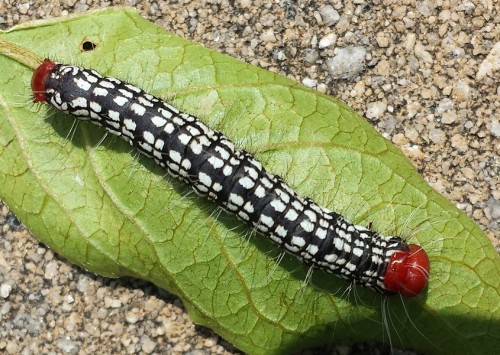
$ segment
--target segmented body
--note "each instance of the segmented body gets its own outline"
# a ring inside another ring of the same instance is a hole
[[[411,297],[421,292],[427,284],[429,264],[425,251],[416,245],[408,245],[401,238],[394,236],[383,236],[374,231],[348,222],[340,215],[318,205],[310,199],[300,196],[279,177],[268,172],[250,153],[236,148],[234,144],[222,134],[209,128],[194,116],[181,112],[174,107],[134,86],[114,78],[104,77],[94,71],[74,66],[57,64],[48,59],[35,72],[32,82],[35,101],[46,102],[60,110],[103,127],[109,132],[121,137],[145,155],[152,158],[172,176],[186,183],[198,194],[214,201],[225,210],[235,215],[306,264],[330,273],[334,273],[385,294],[401,293]]]

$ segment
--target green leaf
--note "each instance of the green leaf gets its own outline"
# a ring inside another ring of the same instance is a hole
[[[309,285],[303,285],[308,270],[288,254],[277,264],[280,250],[262,237],[253,234],[231,216],[219,213],[213,204],[200,200],[145,158],[140,158],[118,139],[106,137],[101,129],[82,122],[75,127],[73,118],[30,103],[31,70],[13,59],[0,55],[0,158],[0,195],[36,237],[62,255],[86,269],[111,277],[127,275],[146,279],[180,296],[194,321],[211,328],[244,351],[255,353],[284,353],[314,346],[365,341],[392,341],[392,345],[433,353],[492,353],[500,347],[500,261],[488,239],[472,221],[434,191],[421,178],[400,151],[379,135],[367,122],[338,100],[318,93],[281,76],[238,61],[179,38],[144,20],[132,11],[108,10],[77,17],[26,24],[0,34],[0,38],[59,61],[78,64],[131,82],[160,97],[173,100],[175,105],[223,132],[242,147],[256,154],[270,170],[281,175],[298,191],[364,225],[371,224],[381,232],[397,232],[424,246],[431,257],[431,273],[428,293],[413,299],[385,298],[361,287],[349,294],[344,280],[316,271]],[[81,44],[88,40],[98,45],[94,51],[81,51]]]

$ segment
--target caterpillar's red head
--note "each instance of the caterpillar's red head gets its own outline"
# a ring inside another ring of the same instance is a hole
[[[45,93],[46,95],[46,81],[48,76],[57,64],[53,62],[46,58],[43,63],[36,69],[32,77],[31,86],[33,93],[34,98],[34,102],[45,102],[46,100]]]
[[[401,294],[407,297],[414,297],[423,291],[427,287],[430,265],[427,253],[419,246],[411,244],[408,251],[396,251],[391,257],[387,267],[384,279],[384,286],[387,291]]]

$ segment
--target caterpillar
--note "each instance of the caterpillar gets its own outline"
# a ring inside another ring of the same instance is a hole
[[[103,127],[109,132],[122,138],[144,155],[151,158],[171,175],[188,185],[199,195],[209,199],[303,262],[308,266],[335,274],[356,284],[360,284],[385,295],[400,294],[406,297],[413,297],[421,293],[427,286],[430,266],[427,253],[418,245],[408,244],[399,236],[384,236],[367,228],[349,222],[339,214],[316,204],[311,198],[299,196],[280,176],[269,173],[258,160],[246,151],[239,149],[221,133],[208,127],[195,116],[182,112],[168,103],[130,84],[111,77],[105,77],[94,71],[71,65],[60,64],[46,58],[33,74],[31,85],[34,101],[48,104],[61,111]]]

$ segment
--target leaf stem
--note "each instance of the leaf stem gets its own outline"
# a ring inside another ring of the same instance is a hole
[[[15,44],[11,42],[0,39],[0,54],[13,59],[18,62],[34,70],[43,63],[43,59],[38,56],[29,50]]]

